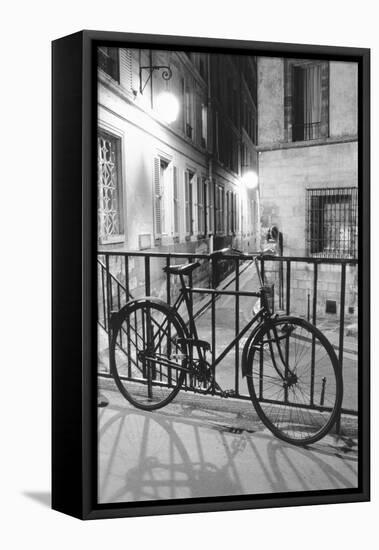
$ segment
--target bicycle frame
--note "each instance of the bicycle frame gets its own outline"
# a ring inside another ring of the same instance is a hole
[[[192,363],[193,355],[193,347],[196,348],[200,363],[205,363],[205,353],[203,353],[202,347],[196,343],[199,339],[193,311],[192,295],[195,293],[202,294],[207,294],[212,296],[212,307],[216,298],[221,295],[254,297],[262,299],[262,306],[236,335],[233,340],[229,343],[219,356],[214,358],[211,365],[214,374],[216,368],[230,351],[257,322],[256,331],[266,317],[270,316],[270,312],[267,306],[266,298],[263,291],[255,292],[235,290],[221,290],[205,288],[192,287],[187,285],[184,280],[184,275],[179,274],[181,286],[179,296],[171,307],[176,313],[184,302],[188,313],[189,335],[189,340],[193,339],[194,347],[190,346],[190,363]],[[258,265],[257,258],[254,261],[260,286],[263,287],[263,283]],[[190,372],[190,369],[183,368],[181,369]]]

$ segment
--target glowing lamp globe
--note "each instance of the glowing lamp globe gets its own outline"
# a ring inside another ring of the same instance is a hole
[[[256,173],[252,171],[248,171],[243,175],[242,180],[245,186],[249,189],[255,189],[258,185],[258,177]]]
[[[165,122],[169,123],[174,122],[177,118],[179,111],[179,103],[176,97],[172,93],[168,92],[162,92],[157,99],[157,111],[159,115]]]

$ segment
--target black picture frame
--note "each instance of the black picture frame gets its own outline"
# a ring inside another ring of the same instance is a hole
[[[86,30],[54,41],[52,45],[53,76],[52,83],[53,106],[52,145],[53,166],[52,170],[53,188],[52,206],[53,216],[53,257],[52,402],[52,506],[55,510],[83,519],[109,518],[166,514],[365,501],[370,500],[370,379],[369,375],[370,353],[370,245],[370,49],[275,43],[107,32]],[[360,358],[359,401],[359,485],[358,489],[234,497],[222,497],[126,504],[97,504],[95,499],[97,478],[96,455],[97,424],[96,383],[96,196],[94,152],[96,147],[96,70],[94,48],[104,42],[115,46],[158,47],[239,53],[251,49],[256,55],[285,56],[354,61],[358,63],[359,113],[359,269],[359,350]]]

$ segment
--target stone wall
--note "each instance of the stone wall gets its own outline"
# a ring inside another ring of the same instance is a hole
[[[307,318],[309,313],[312,321],[313,303],[314,265],[301,262],[291,262],[290,307],[290,313]],[[330,264],[318,264],[317,291],[317,316],[325,316],[327,300],[336,302],[336,314],[338,318],[340,314],[341,282],[341,266]],[[349,264],[346,268],[346,277],[345,314],[358,315],[358,296],[357,267]],[[286,309],[286,265],[283,263],[283,298],[282,307],[280,307],[280,271],[279,262],[265,262],[265,278],[268,284],[275,284],[275,309]]]

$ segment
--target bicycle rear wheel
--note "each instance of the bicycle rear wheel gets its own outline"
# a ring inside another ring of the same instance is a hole
[[[110,353],[111,372],[119,390],[126,399],[136,407],[146,410],[152,410],[165,406],[176,396],[185,378],[183,367],[186,362],[186,344],[178,345],[177,340],[186,336],[181,320],[168,306],[146,299],[127,305],[117,318],[113,332]]]
[[[342,379],[337,358],[332,346],[325,336],[314,326],[301,318],[291,317],[283,317],[268,321],[258,332],[251,345],[248,357],[247,374],[247,382],[250,395],[257,412],[262,421],[278,438],[295,445],[305,445],[313,443],[325,436],[331,429],[341,408],[343,390]]]

